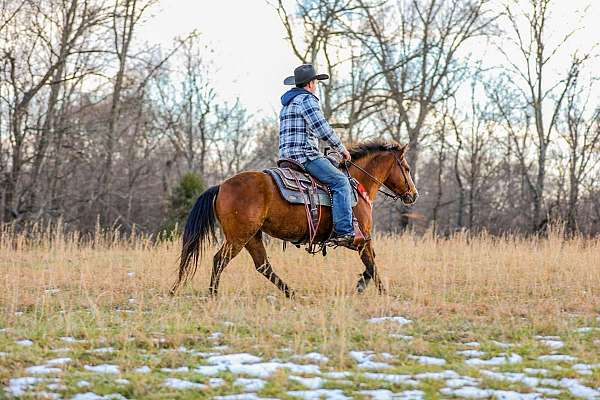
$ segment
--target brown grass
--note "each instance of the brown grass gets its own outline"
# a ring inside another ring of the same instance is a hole
[[[204,296],[210,275],[209,260],[204,260],[192,285],[171,300],[166,294],[175,277],[178,243],[166,242],[156,245],[143,238],[107,240],[105,233],[85,245],[77,244],[77,235],[65,237],[59,230],[36,233],[34,239],[5,232],[0,238],[0,299],[7,324],[16,323],[15,311],[30,311],[39,316],[53,317],[57,310],[64,311],[62,321],[67,324],[69,312],[82,309],[133,308],[151,314],[153,318],[174,320],[193,318],[199,321],[250,319],[258,326],[290,322],[295,313],[302,311],[296,323],[311,324],[317,320],[324,326],[336,318],[345,321],[376,315],[405,314],[421,319],[447,320],[457,318],[475,322],[498,322],[524,318],[532,323],[558,326],[568,322],[564,315],[589,315],[598,311],[600,303],[600,241],[579,239],[564,241],[557,232],[545,239],[495,238],[484,235],[474,238],[458,235],[449,240],[438,240],[430,236],[416,237],[410,235],[377,238],[375,244],[380,272],[389,291],[389,296],[378,296],[372,286],[364,296],[353,295],[354,286],[363,266],[356,254],[346,249],[332,250],[327,257],[311,256],[293,247],[283,252],[279,241],[273,241],[268,247],[270,258],[277,273],[298,291],[299,299],[294,302],[283,299],[275,287],[254,271],[250,257],[244,252],[233,261],[223,273],[219,301],[207,301]],[[47,293],[47,289],[60,289],[58,293]],[[128,304],[131,297],[136,303]]]
[[[319,351],[331,357],[338,368],[351,366],[347,353],[354,348],[405,354],[441,355],[452,364],[457,341],[500,339],[519,342],[525,353],[542,354],[531,337],[536,334],[558,335],[574,338],[568,344],[570,353],[585,361],[600,351],[600,341],[573,336],[575,327],[594,324],[600,307],[600,240],[563,240],[559,231],[544,239],[473,237],[458,235],[448,240],[408,235],[376,238],[375,248],[380,271],[389,294],[381,297],[372,285],[363,296],[354,294],[354,285],[363,269],[357,254],[345,249],[331,251],[325,259],[292,247],[283,252],[279,241],[272,241],[267,248],[276,272],[298,292],[296,301],[287,300],[253,268],[249,255],[244,252],[223,271],[219,299],[211,301],[205,297],[210,273],[208,260],[204,259],[192,284],[171,299],[167,293],[175,278],[179,243],[169,241],[156,244],[144,237],[120,238],[100,231],[84,245],[78,235],[64,235],[58,228],[23,236],[6,229],[0,234],[0,327],[9,327],[9,335],[0,335],[0,344],[14,346],[14,339],[29,338],[35,341],[34,348],[20,349],[8,366],[0,367],[0,381],[6,381],[14,371],[48,357],[48,349],[65,346],[57,337],[69,335],[89,340],[85,348],[106,343],[121,349],[115,361],[125,369],[141,366],[138,351],[185,345],[209,349],[214,343],[207,338],[210,332],[223,332],[220,342],[237,351],[250,351],[265,357],[280,356],[286,347],[295,352]],[[399,328],[391,324],[368,324],[367,317],[401,315],[414,319],[414,324]],[[416,336],[412,342],[390,341],[389,328]],[[170,353],[157,360],[158,366],[179,366],[182,357]],[[151,395],[141,390],[137,396]]]

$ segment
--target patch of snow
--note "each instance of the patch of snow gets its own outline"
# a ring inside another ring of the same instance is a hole
[[[212,387],[217,387],[222,386],[226,382],[224,379],[220,378],[212,378],[210,379],[209,380],[208,385]]]
[[[544,376],[548,375],[549,371],[547,369],[535,368],[524,368],[524,372],[531,375],[540,375]]]
[[[183,367],[173,368],[161,368],[161,372],[170,372],[181,373],[185,373],[189,372],[189,368],[186,366],[181,366]]]
[[[56,380],[50,380],[46,378],[30,377],[22,377],[18,378],[13,378],[9,380],[8,385],[5,389],[8,393],[15,397],[19,397],[24,395],[30,387],[44,382],[56,382]]]
[[[36,375],[40,375],[53,374],[62,372],[63,371],[59,368],[50,367],[46,365],[37,365],[39,366],[34,366],[26,368],[26,372],[32,374]]]
[[[499,400],[536,400],[544,398],[537,393],[525,393],[527,394],[512,391],[498,390],[493,390],[493,398]]]
[[[310,389],[320,389],[326,381],[319,377],[307,378],[300,377],[298,376],[290,375],[289,378],[290,379],[301,384],[302,385]]]
[[[265,362],[263,363],[259,363],[247,365],[248,364],[236,364],[225,366],[232,374],[245,374],[251,376],[262,378],[270,377],[277,369],[287,369],[296,374],[320,374],[320,368],[316,365],[300,365],[292,363]]]
[[[91,386],[91,383],[85,380],[81,380],[76,383],[76,386],[81,387],[79,388],[87,387]]]
[[[314,400],[324,399],[329,400],[348,400],[352,398],[347,396],[339,389],[318,389],[316,390],[292,391],[288,391],[287,394],[293,397],[299,397],[303,399]]]
[[[600,368],[600,364],[575,364],[570,367],[578,373],[584,375],[590,375],[593,373],[593,369],[597,369]]]
[[[65,357],[61,358],[57,358],[49,360],[46,363],[46,365],[64,365],[71,362],[72,360],[72,359],[68,357]]]
[[[127,274],[128,277],[133,277],[135,276],[135,272],[129,271]]]
[[[394,384],[400,384],[414,386],[419,386],[420,382],[414,379],[409,375],[403,374],[395,374],[373,373],[365,373],[364,376],[369,379],[376,380],[382,380]]]
[[[510,343],[495,341],[495,340],[490,343],[494,344],[497,347],[504,349],[507,349],[513,347],[514,345]]]
[[[33,345],[33,341],[32,341],[28,339],[21,339],[23,340],[18,340],[15,342],[17,345],[24,346],[28,347]]]
[[[308,360],[314,362],[321,363],[325,363],[329,362],[330,359],[328,357],[316,352],[313,352],[302,355],[298,355],[293,357],[295,359]]]
[[[560,354],[554,354],[552,355],[547,355],[539,356],[538,359],[539,361],[550,362],[564,362],[575,361],[577,358],[573,356]]]
[[[71,398],[71,400],[119,400],[123,399],[127,399],[121,395],[117,393],[115,394],[111,394],[104,396],[102,396],[92,392],[88,392],[86,393],[80,393]]]
[[[76,338],[69,336],[65,336],[67,337],[60,337],[60,341],[61,340],[66,343],[86,343],[87,341],[88,340],[80,339],[74,339]]]
[[[194,389],[202,389],[207,388],[207,385],[189,381],[176,378],[168,378],[164,380],[163,385],[170,388],[175,389],[181,390]]]
[[[223,336],[224,335],[220,332],[212,332],[208,337],[209,340],[217,340]]]
[[[404,325],[412,323],[412,320],[405,318],[401,316],[386,316],[384,317],[375,317],[368,319],[369,324],[370,323],[379,323],[391,321],[389,322],[395,322],[401,325]]]
[[[447,396],[452,396],[462,398],[476,399],[483,398],[487,398],[491,396],[493,391],[491,390],[477,388],[477,387],[467,386],[455,389],[451,388],[441,388],[439,392]]]
[[[393,358],[392,354],[386,353],[377,354],[371,351],[350,351],[349,353],[350,357],[354,359],[358,363],[358,367],[362,369],[387,369],[392,367],[389,364],[381,362],[374,361],[373,358],[380,358],[388,360]]]
[[[446,360],[441,358],[432,357],[426,356],[421,356],[409,355],[408,358],[415,360],[419,363],[425,365],[438,365],[438,366],[446,364]]]
[[[221,372],[227,370],[227,366],[225,365],[220,365],[210,366],[200,365],[193,369],[193,372],[195,372],[202,375],[211,376],[217,375]]]
[[[446,380],[445,384],[447,387],[454,388],[458,388],[466,386],[476,386],[480,383],[477,379],[470,377],[466,376],[458,378]]]
[[[247,353],[240,353],[238,354],[233,354],[212,356],[207,359],[207,363],[214,365],[226,365],[249,364],[261,362],[261,358]]]
[[[580,333],[587,333],[600,329],[600,328],[594,327],[583,327],[576,329],[575,332]]]
[[[486,353],[482,351],[478,350],[468,349],[470,350],[465,350],[457,351],[457,354],[461,355],[465,357],[472,358],[477,357],[481,357],[485,355]]]
[[[251,378],[237,378],[233,383],[235,385],[243,387],[243,391],[248,392],[254,392],[262,390],[267,383],[267,382],[261,379]]]
[[[216,400],[277,400],[279,399],[264,398],[260,397],[254,393],[245,393],[243,394],[237,394],[229,395],[217,396],[212,399]]]
[[[481,343],[474,341],[471,342],[463,343],[464,346],[471,347],[479,348]]]
[[[564,342],[559,340],[543,339],[538,341],[547,347],[548,347],[554,350],[556,350],[560,349],[564,346]]]
[[[420,400],[424,399],[425,393],[419,390],[413,390],[400,392],[396,393],[386,389],[376,389],[374,390],[362,390],[358,392],[358,393],[369,397],[374,400],[398,400],[396,399],[405,400]]]
[[[102,347],[104,348],[100,348],[89,350],[89,352],[96,353],[114,353],[115,351],[116,350],[112,347]]]
[[[547,395],[553,396],[557,396],[560,395],[561,391],[556,389],[546,388],[540,387],[535,389],[537,393],[538,392]]]
[[[501,355],[485,360],[477,358],[467,359],[464,363],[470,366],[494,366],[506,364],[516,364],[522,362],[523,360],[521,356],[517,354],[512,354],[509,356],[505,354],[501,354]]]
[[[151,368],[145,365],[144,366],[134,369],[134,372],[144,374],[150,373],[151,372]]]
[[[484,376],[490,379],[507,382],[516,383],[518,382],[530,387],[536,387],[540,384],[540,379],[535,377],[531,377],[526,375],[522,373],[506,372],[498,372],[483,370],[479,372]]]
[[[38,391],[40,392],[35,392],[30,394],[31,396],[35,398],[39,398],[57,400],[61,398],[61,394],[45,391]]]
[[[459,374],[452,370],[444,370],[446,371],[436,372],[428,372],[420,373],[416,375],[415,376],[416,379],[429,379],[436,380],[449,379],[453,379],[460,378]]]
[[[371,369],[373,370],[388,369],[392,367],[388,363],[372,361],[366,361],[361,363],[360,362],[357,366],[361,369]]]
[[[354,375],[352,372],[346,371],[330,371],[332,372],[327,372],[323,374],[326,377],[332,379],[342,379],[350,377]]]
[[[0,357],[5,357],[9,355],[9,353],[5,352],[0,352]]]
[[[595,390],[589,387],[585,386],[580,383],[578,379],[564,378],[560,380],[561,386],[567,389],[572,395],[576,397],[588,399],[600,397],[600,391]]]
[[[107,374],[118,374],[120,373],[119,368],[119,366],[110,364],[101,364],[99,365],[94,365],[96,366],[88,365],[84,365],[84,369],[91,372]]]
[[[543,385],[555,387],[561,387],[561,384],[559,380],[550,378],[544,378],[540,380],[540,384]]]
[[[131,382],[127,379],[123,378],[118,378],[117,380],[116,378],[114,382],[120,385],[127,385]]]

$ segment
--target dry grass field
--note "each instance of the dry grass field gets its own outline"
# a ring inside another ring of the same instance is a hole
[[[210,260],[204,259],[192,284],[171,299],[167,292],[174,279],[179,244],[171,241],[158,244],[143,238],[106,239],[112,235],[100,232],[83,244],[76,235],[65,235],[57,228],[19,237],[6,228],[0,235],[0,397],[97,399],[144,398],[226,398],[237,399],[274,398],[374,398],[378,399],[467,398],[531,399],[544,398],[600,398],[600,240],[563,240],[559,231],[541,239],[454,236],[451,240],[407,235],[375,239],[378,266],[389,293],[381,297],[371,285],[363,295],[353,293],[362,265],[357,255],[346,249],[331,250],[326,258],[290,247],[284,253],[278,240],[267,246],[275,271],[296,290],[298,298],[290,302],[256,271],[245,251],[224,270],[218,300],[206,299]]]

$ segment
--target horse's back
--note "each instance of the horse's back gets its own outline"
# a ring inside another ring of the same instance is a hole
[[[307,229],[307,222],[304,205],[289,204],[281,195],[275,183],[270,176],[263,172],[255,171],[246,171],[230,177],[221,184],[215,206],[216,214],[226,236],[248,237],[261,230],[273,237],[289,240],[296,240],[304,237]],[[326,229],[323,225],[328,225],[329,214],[328,210],[324,214],[322,227]]]

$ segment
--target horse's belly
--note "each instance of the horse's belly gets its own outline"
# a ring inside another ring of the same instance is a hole
[[[281,199],[281,201],[276,201],[271,206],[262,228],[263,231],[269,235],[283,240],[294,241],[299,241],[308,237],[308,228],[309,224],[307,216],[305,205],[296,205],[290,204]],[[328,207],[321,207],[321,215],[316,238],[317,241],[326,239],[329,235],[331,230],[331,209]]]

